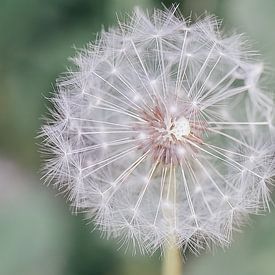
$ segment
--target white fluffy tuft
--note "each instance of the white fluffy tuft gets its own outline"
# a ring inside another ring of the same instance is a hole
[[[190,247],[196,254],[200,248],[209,247],[214,243],[223,246],[230,243],[232,232],[246,222],[248,214],[257,214],[269,208],[271,179],[275,174],[274,118],[272,114],[273,100],[260,88],[265,67],[247,47],[241,35],[225,36],[220,29],[220,23],[214,16],[205,16],[192,24],[173,9],[164,11],[155,10],[151,16],[138,9],[124,22],[119,22],[119,26],[101,34],[95,43],[91,44],[74,59],[76,69],[57,82],[58,93],[53,100],[55,107],[51,118],[42,129],[44,150],[49,156],[44,167],[45,182],[54,182],[62,191],[67,192],[75,211],[85,211],[106,236],[120,237],[127,246],[131,242],[143,252],[153,253],[173,236],[178,246]]]

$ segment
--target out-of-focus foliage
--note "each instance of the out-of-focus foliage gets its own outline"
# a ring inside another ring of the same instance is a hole
[[[239,275],[259,275],[257,274],[272,275],[275,273],[275,265],[274,261],[275,251],[275,212],[274,212],[268,216],[263,216],[254,218],[250,229],[245,229],[245,232],[241,234],[236,234],[234,242],[231,248],[225,250],[227,251],[218,250],[212,255],[207,255],[201,258],[191,259],[190,260],[186,274],[193,275],[210,275],[217,274],[230,275],[234,274]]]
[[[0,5],[0,71],[1,99],[0,118],[1,126],[0,131],[3,133],[0,138],[1,143],[6,150],[25,161],[33,163],[33,158],[38,159],[34,145],[36,132],[39,126],[42,112],[45,102],[41,94],[47,96],[52,89],[51,83],[54,84],[54,80],[61,71],[65,70],[67,57],[74,53],[73,45],[80,47],[94,38],[95,32],[101,28],[101,22],[107,12],[106,0],[96,1],[88,1],[84,0],[74,1],[53,0],[45,1],[28,0],[24,1],[16,0],[1,0]]]
[[[0,253],[0,274],[20,274],[24,275],[47,274],[59,275],[66,267],[66,259],[71,248],[70,238],[71,232],[71,225],[69,215],[67,214],[59,201],[50,199],[44,187],[34,186],[35,182],[34,177],[19,169],[17,165],[10,161],[0,159],[0,181],[1,185],[0,206],[0,217],[1,221],[0,226],[0,240],[1,244]]]
[[[78,49],[95,38],[95,34],[104,26],[111,26],[116,18],[115,11],[120,15],[137,5],[150,8],[156,6],[160,7],[162,2],[167,6],[174,2],[180,2],[184,14],[189,15],[192,9],[194,14],[201,14],[205,9],[218,15],[229,26],[245,32],[256,41],[256,46],[261,49],[265,59],[275,68],[275,16],[275,0],[185,0],[181,1],[133,0],[0,0],[0,157],[12,159],[14,164],[6,164],[6,160],[0,162],[0,274],[9,275],[51,274],[56,275],[139,275],[154,275],[160,273],[158,255],[152,258],[127,255],[117,251],[118,246],[111,241],[103,241],[81,217],[71,216],[62,196],[55,197],[56,192],[38,182],[39,155],[35,144],[39,142],[35,137],[40,126],[42,116],[46,111],[47,102],[44,97],[48,97],[53,90],[55,79],[70,64],[67,58],[75,53],[74,45]],[[242,235],[236,234],[236,241],[225,253],[219,250],[214,256],[208,255],[193,259],[188,257],[186,265],[186,274],[206,275],[234,274],[238,275],[275,274],[275,238],[274,209],[273,214],[255,218],[251,227],[246,227]],[[29,170],[22,174],[21,169]]]
[[[47,274],[55,275],[96,274],[100,275],[109,274],[119,274],[119,268],[121,260],[119,255],[115,255],[111,247],[111,243],[103,242],[97,234],[91,234],[90,230],[81,220],[71,216],[61,200],[53,200],[54,194],[47,191],[45,186],[39,185],[35,178],[23,171],[15,164],[6,160],[0,160],[0,180],[1,184],[0,207],[0,216],[1,220],[0,227],[0,240],[1,244],[0,255],[0,274],[11,275],[40,275]]]

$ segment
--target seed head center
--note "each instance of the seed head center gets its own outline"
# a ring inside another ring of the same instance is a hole
[[[182,116],[178,119],[174,121],[170,129],[170,134],[174,136],[178,141],[181,141],[190,134],[191,130],[189,122],[186,118]]]
[[[179,110],[175,109],[170,112],[170,108],[161,104],[156,104],[156,107],[145,109],[141,114],[143,121],[134,125],[134,130],[140,133],[137,140],[140,149],[145,152],[149,151],[154,160],[165,165],[171,165],[169,164],[177,165],[183,161],[186,158],[192,157],[196,150],[192,144],[195,143],[202,143],[201,134],[202,136],[203,127],[197,120],[197,122],[192,119],[191,113],[184,109],[184,104]],[[190,120],[186,118],[190,116]],[[134,137],[135,140],[138,137]]]

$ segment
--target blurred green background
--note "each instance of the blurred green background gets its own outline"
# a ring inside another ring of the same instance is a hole
[[[92,231],[92,227],[81,217],[71,215],[64,199],[54,190],[43,185],[39,180],[40,159],[36,136],[41,123],[41,117],[46,113],[47,97],[53,89],[56,77],[69,66],[68,58],[75,53],[74,47],[81,48],[89,41],[94,39],[96,32],[100,31],[103,25],[107,27],[115,22],[115,12],[122,14],[137,5],[147,8],[161,7],[160,1],[156,0],[6,0],[0,0],[0,275],[120,275],[151,275],[160,274],[160,259],[158,254],[153,257],[135,256],[117,250],[118,245],[111,241],[102,240],[98,232]],[[224,251],[217,249],[211,254],[203,254],[199,257],[188,255],[184,274],[195,275],[232,275],[275,274],[275,212],[273,208],[273,213],[259,217],[253,217],[252,226],[245,228],[244,233],[236,235],[232,247]],[[223,18],[225,27],[247,33],[271,67],[275,68],[275,0],[185,0],[178,2],[184,15],[191,13],[199,15],[206,10]],[[175,1],[162,0],[167,7]]]

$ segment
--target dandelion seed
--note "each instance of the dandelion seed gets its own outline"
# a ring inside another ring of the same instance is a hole
[[[42,128],[45,152],[50,154],[44,168],[46,181],[52,182],[69,192],[69,199],[77,212],[85,210],[102,232],[120,239],[122,244],[132,243],[143,252],[153,252],[172,239],[178,247],[188,247],[196,253],[203,247],[210,247],[212,243],[223,246],[230,243],[233,230],[246,222],[247,216],[269,208],[271,178],[275,175],[275,152],[274,137],[271,132],[274,119],[272,115],[273,101],[261,86],[264,64],[248,49],[241,35],[226,36],[221,30],[220,22],[214,16],[206,16],[191,24],[190,19],[184,19],[175,8],[163,11],[155,10],[151,16],[136,8],[131,16],[115,28],[102,32],[95,43],[91,44],[74,58],[76,69],[57,82],[57,94],[54,98],[55,110],[51,112],[53,117]]]

